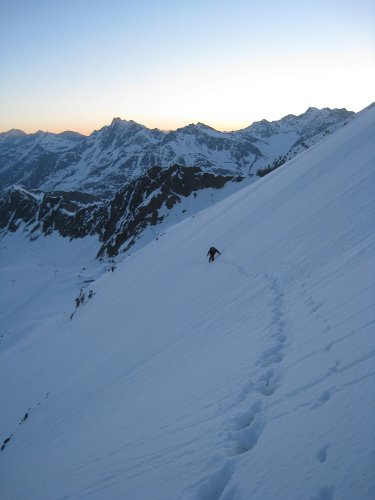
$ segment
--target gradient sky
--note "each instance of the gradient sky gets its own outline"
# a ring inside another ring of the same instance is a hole
[[[113,117],[132,119],[147,126],[168,129],[200,121],[220,130],[239,129],[261,119],[276,120],[289,113],[300,114],[310,107],[344,107],[357,112],[374,101],[375,75],[375,8],[372,0],[113,0],[0,0],[0,132],[15,128],[31,132],[41,129],[56,132],[68,129],[88,133],[110,123]]]

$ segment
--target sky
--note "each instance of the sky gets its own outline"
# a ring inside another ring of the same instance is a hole
[[[374,101],[375,75],[375,5],[371,0],[230,0],[0,0],[0,132],[15,128],[30,132],[45,130],[56,132],[72,130],[87,134],[110,123],[114,117],[136,121],[149,127],[169,130],[191,123],[202,122],[219,130],[237,130],[261,119],[276,120],[288,114],[302,114],[309,106],[339,108],[359,111]]]

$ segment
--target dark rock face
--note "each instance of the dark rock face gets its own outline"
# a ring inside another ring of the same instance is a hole
[[[160,167],[154,167],[149,170],[146,175],[139,178],[118,191],[109,206],[109,214],[102,237],[103,244],[98,255],[106,254],[110,256],[116,255],[120,247],[127,241],[126,249],[132,245],[139,234],[148,226],[160,223],[164,217],[159,212],[163,205],[170,210],[175,204],[179,203],[182,197],[186,197],[199,190],[209,188],[221,189],[228,181],[241,181],[244,177],[222,176],[203,172],[197,167],[186,167],[175,165],[166,170]]]
[[[125,251],[133,245],[144,229],[156,225],[161,222],[172,207],[181,201],[182,197],[187,197],[199,190],[210,188],[220,189],[228,182],[240,182],[243,177],[217,175],[203,171],[197,167],[188,167],[174,165],[168,169],[154,167],[148,170],[146,174],[127,184],[117,192],[113,198],[109,200],[81,192],[51,192],[27,191],[24,187],[15,186],[5,191],[0,202],[0,230],[14,232],[24,225],[23,229],[31,239],[57,231],[61,236],[71,238],[80,238],[90,235],[98,235],[99,245],[98,257],[115,256],[120,250]]]
[[[44,193],[36,191],[29,191],[19,186],[15,186],[5,192],[0,202],[0,230],[13,232],[19,229],[22,223],[25,224],[25,230],[35,239],[40,233],[47,235],[56,230],[61,236],[75,238],[82,237],[88,234],[94,234],[97,223],[91,220],[92,210],[97,207],[98,217],[100,213],[100,203],[92,203],[98,201],[97,197],[90,195],[75,192],[69,193],[58,192],[50,193]]]
[[[6,229],[11,232],[15,232],[19,227],[22,222],[29,224],[33,219],[39,208],[38,197],[24,190],[16,187],[4,193],[2,200],[0,202],[0,229],[2,230]]]

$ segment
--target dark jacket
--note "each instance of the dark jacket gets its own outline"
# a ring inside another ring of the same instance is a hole
[[[210,255],[214,256],[216,253],[220,254],[220,253],[215,247],[211,246],[207,254],[207,256]]]

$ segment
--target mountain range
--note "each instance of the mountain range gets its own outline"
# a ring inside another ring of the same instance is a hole
[[[70,131],[59,134],[40,132],[30,135],[16,129],[0,135],[0,231],[2,235],[21,229],[31,240],[56,232],[61,236],[72,239],[94,235],[98,238],[97,257],[110,258],[145,244],[176,222],[189,217],[282,165],[349,122],[355,114],[344,109],[310,108],[300,116],[289,115],[275,122],[261,121],[241,130],[232,132],[220,132],[201,123],[189,125],[171,132],[152,130],[134,122],[115,118],[110,125],[92,133],[89,137]]]
[[[201,123],[193,124],[168,132],[148,128],[131,120],[127,121],[116,118],[108,125],[86,137],[72,131],[56,134],[40,131],[33,134],[26,134],[18,129],[0,134],[0,191],[14,184],[19,184],[28,189],[38,189],[44,191],[82,191],[93,194],[110,197],[127,183],[144,174],[152,167],[168,168],[175,164],[191,167],[198,167],[203,171],[228,175],[254,176],[263,169],[278,165],[314,144],[350,120],[355,114],[344,109],[322,109],[310,108],[299,116],[289,115],[277,121],[270,122],[263,120],[241,130],[230,132],[221,132]]]

